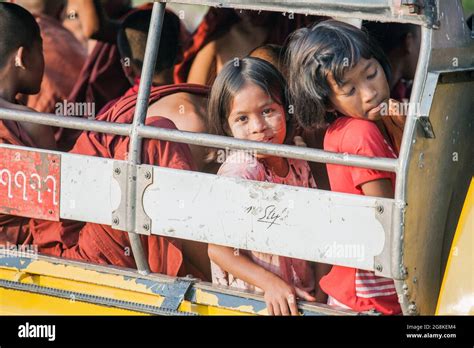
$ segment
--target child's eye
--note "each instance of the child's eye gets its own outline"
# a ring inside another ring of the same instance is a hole
[[[245,115],[241,115],[236,118],[236,122],[243,122],[247,121],[248,117]]]
[[[348,96],[353,96],[355,93],[355,89],[353,86],[352,89],[345,95]]]
[[[376,69],[374,73],[366,77],[370,80],[373,79],[377,74],[378,70]]]
[[[266,116],[267,115],[271,114],[274,110],[271,108],[267,108],[262,111],[262,115]]]

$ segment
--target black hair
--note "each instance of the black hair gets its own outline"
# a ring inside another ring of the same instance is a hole
[[[130,58],[131,62],[137,69],[141,70],[143,66],[147,39],[150,23],[152,10],[139,10],[126,17],[122,24],[118,34],[117,42],[120,53],[123,59]],[[164,17],[158,55],[155,67],[155,74],[159,73],[164,70],[172,68],[175,65],[180,47],[179,43],[180,31],[180,20],[173,12],[166,11]]]
[[[400,46],[406,38],[409,33],[416,36],[420,36],[420,27],[414,24],[392,23],[368,22],[363,22],[363,28],[365,28],[371,37],[376,40],[380,46],[384,51],[387,55],[393,49]]]
[[[329,105],[330,86],[326,80],[331,74],[338,85],[342,84],[344,75],[347,70],[355,66],[361,58],[369,59],[374,58],[380,63],[388,80],[390,79],[390,65],[384,53],[378,45],[368,36],[366,32],[346,23],[334,20],[326,20],[311,27],[298,29],[289,38],[286,51],[286,65],[288,69],[288,84],[291,100],[297,120],[303,127],[323,127],[334,120],[334,116],[326,112]]]
[[[248,81],[260,87],[276,102],[284,107],[287,123],[288,121],[288,103],[286,83],[282,75],[273,65],[266,61],[258,58],[251,57],[247,57],[242,59],[232,60],[226,63],[216,78],[210,92],[208,112],[208,125],[210,134],[225,135],[231,135],[227,126],[228,118],[232,102],[235,96]]]
[[[37,42],[41,40],[40,29],[33,15],[21,6],[11,3],[0,2],[0,68],[2,68],[6,65],[11,54],[21,47],[23,47],[28,50]]]

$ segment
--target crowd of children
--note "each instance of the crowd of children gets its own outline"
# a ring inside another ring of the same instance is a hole
[[[369,32],[382,32],[368,23],[365,30],[336,20],[314,17],[312,25],[301,19],[290,24],[287,17],[281,24],[282,31],[269,26],[269,14],[219,12],[214,8],[194,35],[187,34],[177,15],[166,10],[158,58],[154,73],[146,124],[158,127],[214,134],[269,143],[316,147],[329,151],[373,157],[397,158],[404,121],[403,115],[385,113],[395,103],[400,84],[413,77],[419,34],[415,29],[405,32],[394,43],[397,47],[381,47]],[[108,25],[107,35],[119,38],[114,42],[98,42],[86,58],[86,40],[80,45],[75,37],[84,39],[89,34],[67,33],[70,47],[83,66],[76,80],[78,85],[59,83],[65,77],[55,73],[59,61],[72,52],[52,55],[59,47],[51,45],[45,54],[55,58],[50,61],[43,58],[43,45],[49,36],[43,24],[53,20],[58,27],[61,8],[45,6],[48,1],[36,0],[18,4],[0,2],[0,108],[33,111],[40,101],[35,95],[41,92],[50,102],[74,93],[92,101],[97,99],[101,107],[95,118],[107,122],[131,123],[133,119],[151,14],[150,6],[133,9],[128,5],[117,17],[119,25]],[[373,272],[312,262],[253,251],[157,236],[141,236],[151,271],[176,276],[190,274],[215,283],[262,293],[270,315],[298,315],[297,300],[327,303],[333,306],[360,311],[375,310],[384,314],[401,314],[393,280],[376,276]],[[143,163],[187,170],[196,170],[225,176],[362,195],[393,198],[395,175],[389,172],[338,165],[313,165],[305,161],[265,155],[234,152],[222,163],[217,163],[211,149],[157,140],[145,140],[142,149]],[[105,225],[68,221],[52,222],[0,214],[0,244],[35,244],[42,253],[66,258],[135,268],[134,256],[123,252],[131,246],[127,234]],[[67,151],[72,153],[126,160],[129,143],[128,137],[87,132],[67,132],[40,125],[0,120],[0,143]],[[114,87],[114,76],[121,74],[120,82],[129,81],[128,90],[120,89],[111,94],[95,87]],[[81,5],[103,19],[107,16],[97,3],[85,1]],[[219,16],[227,19],[226,30],[209,24],[210,18],[219,23]],[[112,63],[118,56],[121,61],[121,71]],[[37,100],[31,107],[25,106],[28,100]],[[395,65],[401,59],[405,59],[403,67]],[[35,110],[52,112],[50,103],[48,108]],[[42,87],[59,93],[47,93]],[[91,25],[82,18],[83,26]],[[231,156],[240,156],[237,162]]]

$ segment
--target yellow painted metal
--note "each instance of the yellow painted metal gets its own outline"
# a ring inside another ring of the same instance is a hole
[[[0,315],[108,315],[112,316],[131,315],[144,315],[144,314],[128,310],[117,308],[104,306],[66,299],[50,296],[2,288],[0,286]]]
[[[154,293],[146,285],[137,283],[135,278],[115,274],[99,272],[74,265],[66,265],[48,262],[43,260],[35,260],[20,270],[12,267],[0,267],[0,279],[68,291],[137,303],[151,305],[159,307],[164,301],[164,297]],[[0,287],[0,314],[11,315],[140,315],[140,312],[77,301],[73,299],[64,299],[46,295],[32,293],[25,291],[6,289]],[[249,310],[242,312],[242,308],[234,310],[219,307],[216,301],[206,301],[206,297],[202,291],[196,303],[183,301],[177,311],[202,315],[250,315]]]
[[[248,313],[244,313],[236,310],[232,310],[215,306],[208,305],[203,303],[192,303],[189,301],[183,301],[179,307],[179,311],[190,313],[206,316],[211,316],[215,315],[222,316],[234,316],[251,315]]]
[[[21,283],[37,285],[67,291],[79,292],[83,294],[91,295],[126,301],[158,306],[162,304],[164,298],[158,295],[140,292],[135,289],[136,284],[130,285],[128,290],[113,285],[108,282],[111,275],[97,272],[95,282],[82,281],[76,280],[74,276],[78,270],[76,266],[69,271],[72,279],[64,278],[59,278],[47,275],[33,274],[25,272],[21,272]],[[17,280],[20,273],[10,270],[0,269],[0,279],[9,280],[13,281]],[[123,277],[115,275],[118,286],[123,278]],[[103,278],[108,281],[102,282]],[[43,265],[48,264],[43,262]]]
[[[436,310],[436,314],[443,315],[456,315],[465,314],[474,315],[474,210],[474,178],[473,178],[465,201],[456,232],[451,248],[441,288]]]
[[[205,305],[210,306],[214,308],[219,308],[219,301],[217,295],[209,293],[200,289],[196,289],[196,302]],[[230,315],[234,315],[237,313],[240,315],[254,315],[254,311],[252,306],[248,306],[244,305],[245,306],[240,306],[236,308],[228,309]],[[267,310],[266,310],[256,313],[262,315],[267,315]]]

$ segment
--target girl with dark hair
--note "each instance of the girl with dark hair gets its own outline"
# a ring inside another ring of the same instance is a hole
[[[366,33],[351,25],[333,20],[328,20],[312,27],[298,30],[290,38],[287,51],[287,59],[289,66],[289,85],[297,119],[304,126],[319,126],[330,123],[324,141],[324,149],[333,152],[354,154],[363,156],[397,158],[383,131],[383,127],[380,123],[382,116],[389,116],[389,85],[390,67],[381,49],[372,42]],[[401,312],[393,280],[377,276],[371,271],[362,270],[339,266],[333,266],[329,274],[321,279],[320,286],[329,295],[328,304],[360,311],[376,310],[384,314],[397,314]],[[332,191],[363,195],[392,198],[394,194],[395,177],[394,173],[355,167],[328,164],[327,169]]]
[[[288,107],[285,81],[279,72],[269,63],[257,58],[246,58],[227,63],[216,79],[212,88],[209,103],[209,128],[213,134],[233,136],[235,138],[279,144],[284,142],[288,117]],[[211,263],[213,282],[216,283],[264,293],[269,315],[298,315],[296,296],[308,301],[325,300],[325,295],[315,289],[320,269],[311,262],[253,251],[235,250],[229,247],[210,244],[208,250]],[[309,167],[306,161],[297,160],[259,154],[244,153],[239,151],[231,153],[219,169],[218,175],[312,188],[316,186]]]

